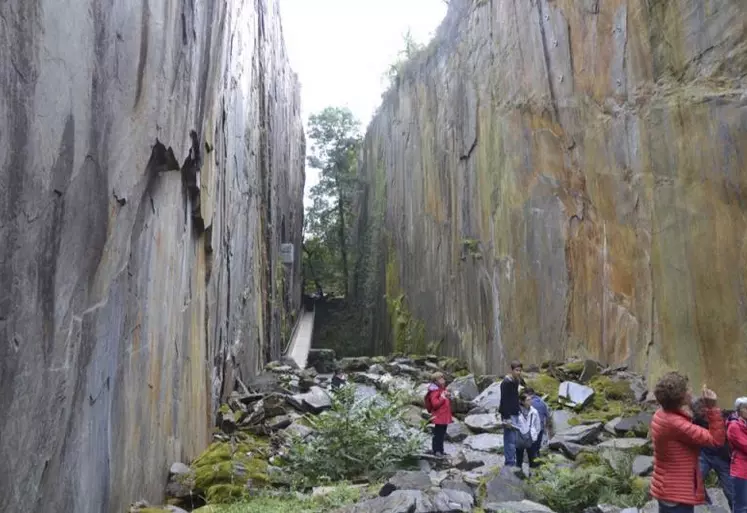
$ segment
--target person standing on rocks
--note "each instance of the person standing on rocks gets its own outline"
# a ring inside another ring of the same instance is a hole
[[[334,391],[339,389],[347,384],[346,376],[344,374],[340,369],[336,369],[332,378],[331,383],[331,389]]]
[[[517,424],[515,424],[517,432],[516,459],[516,466],[521,469],[523,467],[524,453],[527,453],[530,468],[536,468],[535,460],[539,453],[534,452],[535,445],[540,441],[541,425],[540,415],[536,409],[532,406],[532,396],[525,392],[521,392],[519,397],[520,409],[517,419]]]
[[[451,408],[450,393],[446,388],[446,383],[444,374],[440,372],[435,372],[431,378],[432,381],[428,388],[424,401],[427,410],[431,416],[434,426],[433,430],[432,449],[434,455],[439,456],[445,456],[444,443],[447,427],[452,421],[452,413]]]
[[[659,513],[693,513],[695,505],[706,504],[705,488],[698,461],[701,447],[718,447],[723,445],[725,440],[725,428],[720,409],[716,406],[717,397],[715,393],[704,386],[702,392],[703,414],[708,423],[708,430],[693,423],[689,408],[692,401],[692,394],[688,378],[677,372],[671,372],[664,375],[655,386],[654,394],[660,406],[652,418],[650,430],[654,454],[654,470],[649,493],[659,502]]]
[[[525,390],[526,394],[530,397],[532,407],[538,412],[541,426],[541,430],[537,439],[532,448],[533,456],[535,459],[539,456],[540,450],[544,441],[549,439],[552,435],[552,417],[550,408],[541,397],[537,395],[535,391],[531,388],[527,387]]]
[[[747,513],[747,397],[739,397],[735,403],[735,411],[729,420],[727,432],[727,436],[731,449],[731,456],[730,475],[732,479],[733,487],[733,513]]]
[[[521,376],[523,368],[522,363],[517,360],[513,360],[510,365],[511,371],[502,381],[500,387],[501,396],[500,400],[499,411],[504,424],[503,434],[504,446],[505,466],[516,466],[516,448],[518,433],[516,427],[519,422],[518,416],[520,411],[519,386],[526,386]]]
[[[705,480],[711,470],[715,471],[718,477],[720,485],[727,499],[730,508],[733,508],[733,486],[732,479],[730,475],[730,454],[729,445],[726,443],[718,447],[701,447],[699,461],[702,478]],[[702,398],[698,398],[692,403],[693,421],[696,425],[708,429],[709,425],[704,413],[704,406]]]

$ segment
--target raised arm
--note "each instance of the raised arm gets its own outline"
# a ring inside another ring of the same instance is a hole
[[[709,408],[704,411],[710,427],[706,429],[683,419],[673,426],[674,434],[675,438],[691,445],[702,446],[710,446],[717,447],[723,445],[725,441],[725,426],[722,418],[720,409],[716,408]]]

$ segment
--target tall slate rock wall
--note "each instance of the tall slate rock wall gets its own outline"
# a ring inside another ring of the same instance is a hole
[[[469,359],[478,371],[501,372],[513,357],[534,361],[578,355],[632,366],[654,378],[672,367],[689,373],[696,383],[706,381],[729,401],[747,388],[747,378],[740,369],[747,355],[747,2],[742,0],[454,0],[434,42],[405,68],[366,132],[360,178],[367,184],[358,204],[361,212],[357,235],[358,264],[352,284],[354,295],[368,313],[366,339],[374,349],[441,341],[441,352]]]
[[[0,510],[16,513],[68,512],[83,513],[122,512],[132,500],[160,500],[170,462],[191,460],[208,443],[217,399],[230,392],[237,379],[247,380],[265,359],[278,357],[300,302],[300,265],[284,266],[279,259],[280,242],[301,243],[304,151],[297,78],[289,69],[276,0],[102,1],[8,0],[0,3],[0,367]]]

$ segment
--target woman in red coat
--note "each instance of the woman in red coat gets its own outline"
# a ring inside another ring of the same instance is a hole
[[[728,424],[727,435],[731,450],[731,457],[730,474],[732,478],[734,490],[734,513],[747,513],[747,397],[741,397],[735,401],[735,411]]]
[[[692,423],[692,414],[688,407],[691,402],[691,392],[688,378],[676,372],[672,372],[663,376],[655,387],[654,394],[661,407],[653,416],[650,430],[654,451],[654,470],[651,486],[651,495],[659,501],[659,513],[693,513],[695,505],[704,504],[706,500],[703,478],[700,474],[699,461],[700,448],[705,446],[716,447],[723,445],[725,438],[725,426],[719,409],[716,405],[716,394],[704,386],[702,394],[703,412],[708,421],[708,430]]]
[[[426,408],[431,415],[432,420],[434,424],[432,444],[433,455],[444,456],[444,441],[448,424],[452,423],[452,417],[450,399],[450,394],[446,387],[445,377],[443,373],[437,372],[432,375],[432,382],[429,386],[425,399]]]

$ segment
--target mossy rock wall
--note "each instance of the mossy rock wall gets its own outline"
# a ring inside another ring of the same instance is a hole
[[[369,126],[364,142],[359,177],[364,189],[359,197],[352,293],[368,317],[362,330],[372,346],[391,339],[392,318],[383,297],[403,297],[414,319],[424,323],[426,341],[443,340],[442,353],[466,358],[476,373],[504,373],[509,360],[538,361],[576,356],[613,364],[628,364],[654,382],[665,370],[680,369],[690,375],[696,388],[705,381],[724,398],[737,396],[747,385],[738,363],[747,360],[747,310],[736,307],[747,294],[747,270],[742,243],[747,227],[741,191],[747,190],[747,152],[744,137],[747,38],[742,25],[747,13],[744,0],[616,1],[540,0],[533,2],[451,0],[448,14],[430,46],[406,65]],[[397,291],[390,294],[396,274]]]

